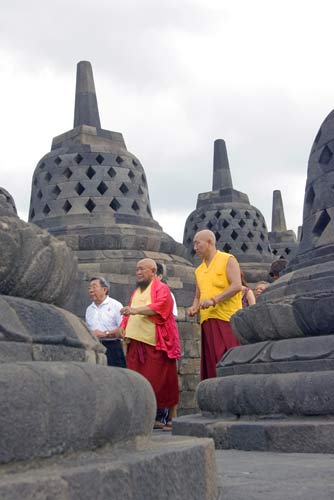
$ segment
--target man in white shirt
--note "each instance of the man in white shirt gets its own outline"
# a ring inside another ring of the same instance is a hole
[[[123,352],[122,343],[120,339],[121,333],[119,326],[121,322],[122,318],[120,311],[123,306],[120,302],[109,297],[110,284],[102,277],[93,277],[90,281],[88,289],[89,295],[93,302],[86,310],[86,322],[89,328],[92,332],[107,349],[106,354],[109,367],[110,366],[126,367],[125,357]]]

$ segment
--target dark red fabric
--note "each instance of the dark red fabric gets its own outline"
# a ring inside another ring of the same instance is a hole
[[[151,297],[152,303],[148,305],[157,315],[147,317],[156,325],[156,344],[155,348],[166,352],[168,357],[172,359],[179,359],[181,356],[181,350],[178,330],[173,313],[173,300],[168,286],[156,278],[153,279],[151,290]],[[125,329],[126,327],[129,317],[124,317],[120,326]],[[129,304],[130,307],[135,292],[133,292]]]
[[[226,351],[236,346],[240,345],[240,343],[233,333],[230,323],[222,320],[212,318],[203,322],[201,326],[201,380],[209,378],[216,377],[216,366]]]
[[[132,339],[127,348],[127,353],[126,357],[127,367],[143,375],[151,384],[156,397],[158,408],[167,408],[177,404],[179,399],[179,393],[176,360],[168,358],[166,351],[157,350],[152,346]]]

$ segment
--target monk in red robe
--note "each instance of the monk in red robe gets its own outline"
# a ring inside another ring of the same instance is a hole
[[[155,394],[158,408],[169,408],[169,420],[163,430],[170,430],[172,420],[176,415],[176,410],[179,397],[179,393],[176,360],[180,358],[181,353],[179,337],[176,323],[173,313],[173,300],[168,286],[157,279],[156,275],[157,267],[154,260],[148,258],[138,261],[136,271],[137,287],[131,297],[129,305],[120,310],[124,317],[121,327],[124,331],[123,335],[128,343],[126,359],[128,368],[138,372],[146,378],[151,384]]]

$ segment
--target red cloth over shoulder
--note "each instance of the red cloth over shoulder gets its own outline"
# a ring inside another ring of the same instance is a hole
[[[166,284],[162,283],[156,278],[153,279],[151,290],[151,304],[147,305],[157,314],[147,317],[156,325],[156,349],[165,351],[170,359],[179,359],[181,356],[181,350],[178,330],[175,319],[173,315],[173,300],[169,288]],[[126,328],[129,317],[124,317],[120,328]],[[135,292],[132,293],[129,305],[131,306],[133,296]]]

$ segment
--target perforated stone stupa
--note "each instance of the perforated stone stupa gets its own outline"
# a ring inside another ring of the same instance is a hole
[[[215,233],[218,249],[235,255],[246,273],[248,280],[253,281],[266,278],[270,264],[273,259],[268,239],[267,227],[262,213],[255,207],[250,204],[247,195],[233,188],[227,152],[225,142],[221,139],[217,139],[214,144],[213,176],[212,191],[199,194],[196,209],[188,217],[185,225],[183,242],[187,250],[189,259],[196,263],[198,259],[194,256],[193,245],[193,239],[196,232],[203,229],[209,229]]]
[[[33,176],[30,212],[29,220],[65,241],[77,256],[81,278],[67,307],[73,312],[82,317],[89,300],[87,292],[88,279],[95,275],[104,275],[111,284],[111,295],[126,304],[135,285],[135,266],[137,261],[147,256],[165,265],[169,284],[176,298],[179,310],[179,327],[184,356],[180,364],[181,384],[181,407],[184,411],[194,408],[194,391],[199,379],[199,329],[196,323],[186,318],[185,309],[192,301],[194,290],[194,274],[192,264],[187,260],[185,248],[164,232],[152,216],[147,181],[144,169],[137,157],[128,151],[122,133],[101,129],[91,63],[83,61],[78,64],[77,73],[74,124],[73,129],[53,139],[51,150],[38,163]]]
[[[303,226],[301,240],[295,257],[289,262],[286,273],[267,288],[260,296],[255,305],[238,311],[231,319],[232,327],[242,345],[228,351],[219,363],[217,368],[218,378],[203,381],[198,388],[198,403],[204,415],[189,420],[173,423],[173,432],[195,434],[213,437],[218,447],[268,451],[334,453],[334,310],[333,306],[334,282],[334,110],[321,125],[313,144],[309,160],[304,202]]]
[[[272,252],[276,259],[284,259],[289,260],[295,256],[298,245],[295,233],[291,230],[287,230],[284,212],[282,197],[280,189],[273,191],[272,220],[271,232],[268,233],[269,240],[272,250]]]

